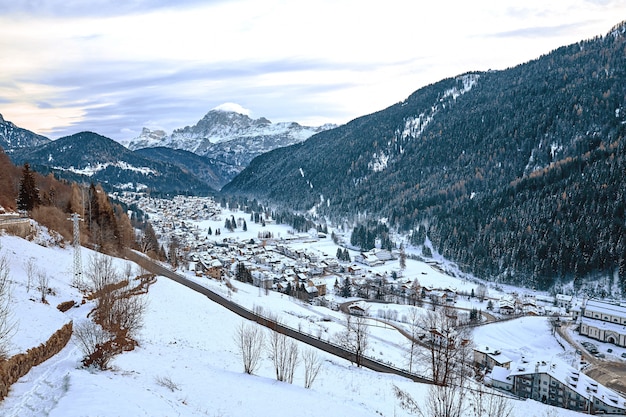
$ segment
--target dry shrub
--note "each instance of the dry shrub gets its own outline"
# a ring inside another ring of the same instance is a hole
[[[76,302],[72,300],[64,302],[63,302],[58,305],[57,308],[59,311],[64,312],[68,311],[76,305]]]
[[[130,289],[126,291],[124,296],[127,297],[145,294],[147,294],[149,290],[149,287],[157,281],[156,275],[152,274],[145,274],[138,277],[139,283],[135,287]]]
[[[38,206],[32,210],[31,215],[34,220],[52,230],[54,230],[61,234],[65,240],[72,241],[73,233],[73,225],[68,219],[68,214],[57,207],[51,206]]]

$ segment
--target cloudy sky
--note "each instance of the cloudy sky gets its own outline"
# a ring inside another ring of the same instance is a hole
[[[472,70],[502,69],[533,59],[559,46],[607,33],[614,25],[626,19],[626,2],[622,0],[553,0],[495,1],[491,0],[431,1],[403,0],[370,1],[341,0],[0,0],[0,112],[6,120],[54,139],[88,129],[118,140],[134,138],[144,127],[168,131],[197,123],[208,111],[226,102],[239,104],[255,118],[263,116],[273,121],[296,121],[302,124],[343,123],[394,104],[424,85]]]

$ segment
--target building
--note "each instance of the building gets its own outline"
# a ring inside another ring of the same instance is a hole
[[[573,296],[570,295],[558,294],[556,296],[556,303],[557,307],[563,308],[567,310],[571,309],[571,308],[573,304]]]
[[[323,296],[326,295],[326,282],[324,279],[316,278],[314,279],[309,279],[307,285],[310,287],[316,287],[319,296]]]
[[[626,307],[597,300],[588,300],[583,308],[581,309],[579,333],[586,336],[600,341],[614,344],[622,347],[626,347]]]
[[[492,371],[495,367],[499,367],[509,369],[512,361],[506,355],[502,354],[500,350],[492,349],[486,347],[482,347],[474,348],[474,362],[477,367],[486,369],[488,371]]]
[[[492,385],[497,388],[506,389],[521,398],[528,398],[554,406],[590,414],[603,414],[626,415],[626,400],[613,391],[573,368],[563,363],[549,363],[543,361],[534,363],[523,363],[509,370],[501,367],[496,367],[490,376]]]

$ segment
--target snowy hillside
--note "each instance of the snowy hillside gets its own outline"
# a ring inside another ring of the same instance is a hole
[[[114,358],[111,371],[86,370],[80,367],[81,353],[72,341],[56,356],[32,370],[12,387],[9,395],[0,405],[0,416],[243,416],[408,416],[399,406],[393,394],[394,384],[418,399],[424,399],[428,392],[428,386],[414,383],[402,378],[357,368],[346,361],[318,351],[323,361],[322,370],[311,389],[304,389],[302,364],[297,367],[293,384],[275,381],[271,360],[264,354],[257,375],[244,375],[233,337],[236,327],[243,322],[240,317],[213,303],[203,296],[160,276],[148,293],[148,307],[137,349]],[[62,313],[55,308],[61,302],[71,300],[79,301],[82,297],[70,286],[73,256],[71,248],[45,247],[16,237],[0,236],[1,251],[9,260],[13,291],[12,305],[19,327],[13,338],[12,355],[42,342],[70,319],[76,324],[86,319],[93,306],[91,301]],[[239,290],[231,295],[240,304],[259,307],[284,318],[290,325],[312,330],[326,325],[325,338],[342,327],[338,322],[322,320],[331,310],[309,306],[277,293],[261,294],[257,288],[235,282]],[[372,327],[372,338],[368,354],[398,363],[403,360],[402,338],[389,327]],[[46,305],[40,302],[34,290],[27,291],[26,263],[32,257],[38,269],[49,276],[51,291]],[[514,405],[526,416],[544,416],[548,408],[531,400]],[[539,336],[547,340],[547,326],[521,326],[521,343]],[[502,329],[488,336],[504,340],[513,325],[502,324]],[[205,278],[199,280],[219,292],[228,293],[227,287],[215,282],[209,284]],[[543,347],[547,355],[558,353],[559,346],[553,343]],[[126,261],[115,259],[114,265],[121,272]],[[555,409],[560,415],[573,417],[576,413]],[[83,249],[84,264],[94,254]],[[423,264],[411,263],[410,268],[423,268]],[[301,350],[307,349],[306,345],[298,344]]]

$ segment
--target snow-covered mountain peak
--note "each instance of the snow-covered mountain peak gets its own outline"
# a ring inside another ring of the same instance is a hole
[[[234,103],[225,103],[211,110],[193,126],[187,126],[183,128],[174,130],[171,135],[167,135],[162,131],[151,131],[145,128],[140,136],[123,144],[132,150],[145,148],[164,147],[184,150],[215,159],[232,165],[244,167],[256,156],[279,147],[287,146],[304,141],[316,133],[336,127],[335,125],[328,124],[321,127],[311,127],[303,126],[295,122],[285,122],[273,123],[265,117],[254,119],[250,117],[248,110]]]

